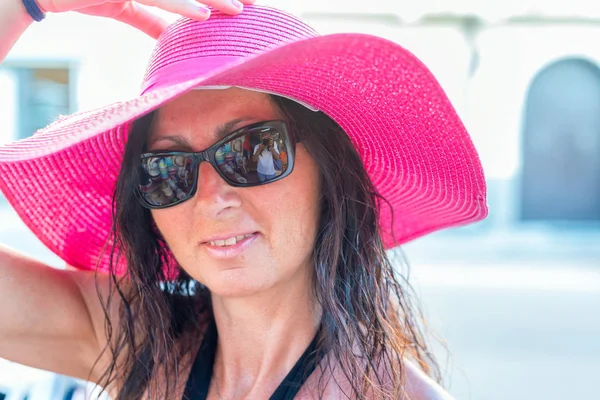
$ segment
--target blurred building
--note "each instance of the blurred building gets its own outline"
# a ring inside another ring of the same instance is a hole
[[[453,253],[457,258],[465,258],[466,254],[499,258],[530,256],[568,259],[574,256],[598,261],[600,256],[600,124],[600,48],[594,39],[600,35],[600,6],[590,1],[532,0],[422,0],[418,2],[399,2],[388,0],[373,0],[366,2],[307,0],[300,2],[266,0],[261,3],[281,6],[303,17],[323,33],[349,31],[375,34],[399,43],[420,57],[439,79],[463,118],[480,152],[489,183],[490,216],[487,220],[474,226],[442,232],[410,245],[413,253],[425,255],[420,246],[444,248],[444,258]],[[0,67],[0,142],[23,138],[61,114],[103,105],[135,94],[153,41],[141,34],[116,22],[72,14],[52,16],[29,30]],[[471,237],[468,254],[464,250],[465,237]],[[427,257],[441,253],[428,251]]]

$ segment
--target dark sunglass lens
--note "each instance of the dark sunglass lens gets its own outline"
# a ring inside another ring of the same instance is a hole
[[[288,146],[283,134],[272,128],[265,127],[254,129],[241,136],[227,142],[218,149],[215,155],[217,166],[223,175],[233,183],[243,185],[254,185],[272,180],[286,172],[288,165],[287,160]]]
[[[140,174],[139,190],[142,196],[147,203],[154,206],[167,206],[188,199],[193,190],[194,179],[193,162],[192,156],[174,155],[169,155],[161,156],[157,155],[143,158],[141,163],[139,176]]]

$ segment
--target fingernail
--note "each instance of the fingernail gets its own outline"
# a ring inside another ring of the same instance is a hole
[[[231,2],[236,8],[241,9],[243,8],[243,5],[240,1],[236,0],[231,0]]]
[[[204,14],[210,15],[211,11],[211,9],[206,6],[202,5],[198,5],[198,11]]]

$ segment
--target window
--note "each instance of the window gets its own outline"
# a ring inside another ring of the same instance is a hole
[[[53,121],[61,114],[67,114],[71,111],[70,92],[70,77],[69,70],[65,68],[14,68],[18,83],[18,128],[16,134],[17,139],[24,138]]]
[[[67,66],[21,65],[7,64],[0,69],[0,144],[28,137],[36,131],[57,119],[59,115],[69,114],[74,111],[72,69]],[[3,201],[3,197],[0,192],[0,206]]]

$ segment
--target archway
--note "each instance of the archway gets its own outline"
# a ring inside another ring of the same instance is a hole
[[[521,219],[528,221],[600,221],[600,69],[595,65],[582,59],[567,59],[555,63],[542,70],[532,82],[526,102],[523,141],[523,165],[521,185]]]

